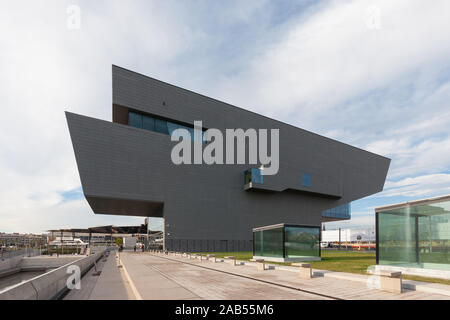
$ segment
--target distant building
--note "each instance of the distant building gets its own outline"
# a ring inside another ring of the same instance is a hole
[[[333,243],[341,241],[342,242],[352,243],[353,242],[375,242],[376,240],[375,228],[366,228],[364,229],[352,229],[330,230],[322,231],[321,242]],[[340,231],[340,237],[338,236]]]
[[[9,247],[7,246],[22,247],[38,247],[39,245],[43,245],[47,243],[46,235],[29,234],[11,233],[0,233],[0,246],[4,246]]]
[[[61,237],[56,237],[56,239],[50,242],[49,243],[50,246],[63,246],[61,245],[68,246],[84,246],[89,244],[85,242],[78,238],[75,238],[63,237],[61,242]]]

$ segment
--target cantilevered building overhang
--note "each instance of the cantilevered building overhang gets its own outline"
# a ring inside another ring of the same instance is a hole
[[[257,114],[113,65],[113,123],[67,112],[67,118],[84,194],[93,211],[98,214],[105,214],[156,217],[164,217],[166,247],[170,249],[211,251],[228,250],[251,250],[252,229],[256,227],[284,223],[318,226],[322,221],[340,219],[339,214],[328,210],[338,207],[342,208],[353,201],[382,191],[390,163],[389,159]],[[261,182],[250,175],[257,165],[174,165],[171,160],[171,151],[176,142],[171,142],[169,134],[170,128],[179,126],[192,128],[194,121],[203,121],[204,128],[216,128],[222,131],[229,128],[279,129],[280,143],[280,167],[277,175],[267,176]]]

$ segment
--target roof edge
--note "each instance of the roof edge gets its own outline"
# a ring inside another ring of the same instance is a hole
[[[446,195],[443,195],[435,197],[422,199],[400,203],[394,204],[378,207],[375,208],[375,213],[388,211],[390,210],[417,206],[425,204],[430,204],[443,201],[448,200],[450,201],[450,194]]]

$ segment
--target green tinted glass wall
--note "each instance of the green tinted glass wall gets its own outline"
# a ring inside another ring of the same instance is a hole
[[[304,258],[309,257],[320,258],[320,227],[307,226],[285,225],[280,224],[272,227],[260,228],[256,229],[253,234],[254,240],[254,256],[281,258]]]
[[[437,269],[450,270],[450,202],[448,201],[397,209],[377,213],[378,219],[377,225],[378,241],[378,263],[382,265],[394,265],[430,269]]]
[[[263,240],[262,235],[263,237],[263,231],[257,231],[255,232],[254,233],[254,255],[259,256],[263,256]]]
[[[262,231],[262,250],[263,256],[278,257],[283,257],[283,227],[280,228],[267,230]]]
[[[419,217],[418,220],[418,240],[419,262],[423,268],[433,268],[450,270],[450,213],[438,215]]]
[[[378,233],[378,241],[379,263],[381,264],[398,265],[396,264],[410,265],[416,263],[415,218],[407,215],[399,215],[380,213],[378,216],[378,222],[379,226]]]
[[[258,256],[275,257],[283,257],[283,226],[278,228],[256,231],[254,233],[254,255]]]
[[[285,229],[285,244],[286,256],[287,258],[310,257],[320,257],[320,228],[302,227],[294,227],[286,226]]]

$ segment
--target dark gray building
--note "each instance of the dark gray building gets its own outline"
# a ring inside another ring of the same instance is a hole
[[[122,215],[164,218],[165,246],[170,250],[203,251],[246,251],[252,249],[252,228],[282,223],[318,226],[324,221],[350,218],[348,204],[353,201],[382,191],[390,163],[389,159],[213,99],[151,78],[113,65],[113,123],[67,112],[67,119],[84,194],[93,211],[98,214]],[[262,182],[255,179],[255,170],[259,165],[174,165],[171,160],[171,151],[176,142],[172,142],[169,135],[171,127],[192,127],[196,120],[201,120],[205,129],[216,128],[222,131],[230,128],[279,129],[279,139],[280,167],[277,175],[265,176]]]

